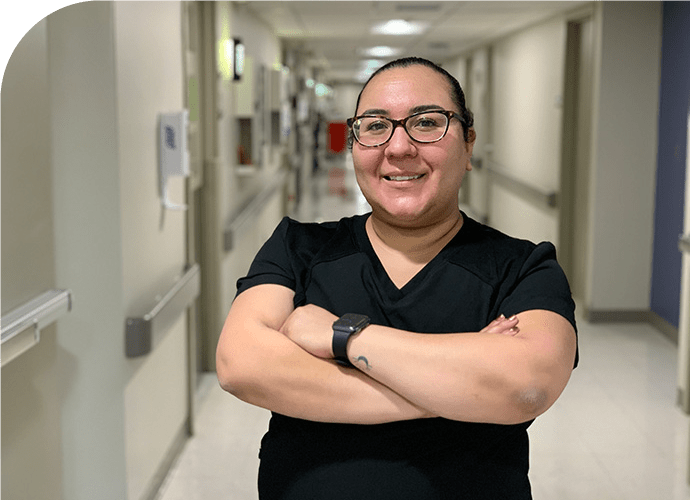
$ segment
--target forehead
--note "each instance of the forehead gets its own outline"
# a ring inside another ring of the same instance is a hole
[[[386,111],[392,114],[396,112],[405,112],[414,107],[426,105],[437,105],[446,109],[454,109],[451,93],[451,86],[444,76],[431,68],[419,65],[415,65],[403,68],[395,68],[384,71],[372,79],[363,90],[357,112],[361,113],[371,109]]]

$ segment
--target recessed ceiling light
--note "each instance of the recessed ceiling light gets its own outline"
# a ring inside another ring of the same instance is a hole
[[[394,48],[389,46],[376,46],[360,50],[360,53],[365,56],[370,57],[391,57],[396,56],[402,53],[402,49],[398,48]]]
[[[414,21],[410,22],[400,19],[395,19],[372,26],[371,31],[372,34],[399,35],[411,35],[423,33],[429,24],[427,23]]]

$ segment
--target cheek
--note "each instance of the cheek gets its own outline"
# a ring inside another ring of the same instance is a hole
[[[357,174],[370,173],[374,172],[380,162],[380,154],[378,150],[374,148],[365,150],[357,149],[353,149],[352,156],[353,154],[353,162],[355,171]]]

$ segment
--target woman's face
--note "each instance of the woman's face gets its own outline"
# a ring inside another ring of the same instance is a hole
[[[458,192],[464,175],[470,168],[472,145],[464,142],[461,122],[452,118],[446,135],[440,141],[433,143],[418,143],[413,141],[402,127],[396,127],[392,137],[386,144],[376,147],[365,147],[354,141],[352,152],[357,181],[366,199],[372,207],[374,216],[393,225],[409,227],[424,227],[458,215]],[[421,107],[432,107],[458,112],[451,98],[450,86],[442,75],[431,69],[419,64],[404,68],[396,68],[384,71],[372,79],[362,93],[356,115],[379,114],[395,119],[405,118]]]

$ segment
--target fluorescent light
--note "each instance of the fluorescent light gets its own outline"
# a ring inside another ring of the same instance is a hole
[[[379,60],[375,59],[371,59],[367,60],[360,61],[360,69],[357,75],[357,80],[362,83],[368,80],[369,77],[379,68],[384,65],[384,61]]]
[[[331,92],[331,88],[326,85],[322,83],[317,83],[314,88],[316,96],[321,97],[328,96]]]
[[[372,26],[371,30],[371,34],[397,35],[411,35],[423,33],[429,24],[420,22],[410,22],[400,19],[395,19]]]
[[[402,53],[402,49],[390,47],[391,46],[376,46],[361,50],[361,54],[370,57],[391,57],[396,56]]]

